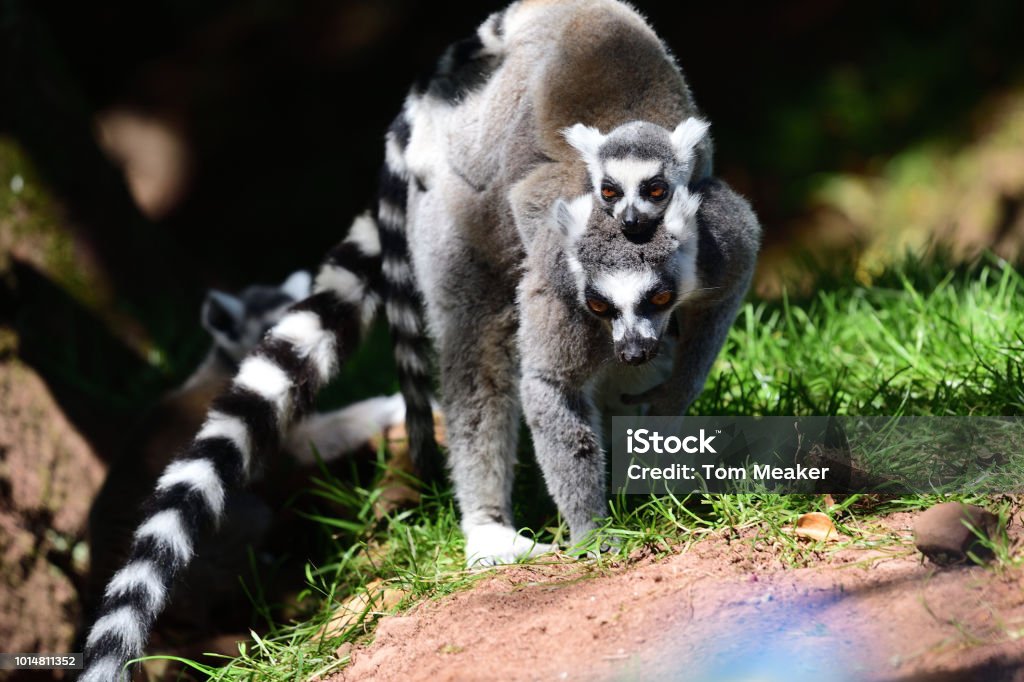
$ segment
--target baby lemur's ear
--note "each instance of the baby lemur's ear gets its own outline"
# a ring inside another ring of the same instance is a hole
[[[701,142],[706,135],[710,125],[707,121],[694,117],[689,117],[681,122],[673,131],[670,136],[672,146],[678,161],[684,164],[691,163],[696,146]]]
[[[553,214],[554,222],[568,245],[574,244],[586,229],[593,207],[592,197],[588,194],[569,201],[560,198],[555,201],[553,208]]]
[[[699,193],[691,192],[685,187],[680,187],[675,191],[665,212],[663,222],[668,233],[682,244],[692,237],[696,235],[696,219],[702,198]]]
[[[590,170],[592,175],[599,169],[599,161],[598,152],[606,137],[596,128],[579,123],[565,129],[561,132],[568,143],[578,151]]]

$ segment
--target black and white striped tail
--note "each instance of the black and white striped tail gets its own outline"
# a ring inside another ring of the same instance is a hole
[[[403,158],[410,134],[410,126],[404,110],[389,128],[386,140],[386,160],[381,173],[378,198],[377,217],[382,253],[382,270],[384,282],[385,310],[392,339],[400,388],[406,404],[406,429],[409,440],[409,452],[418,474],[425,481],[438,480],[441,473],[441,459],[435,437],[432,399],[433,391],[431,346],[427,334],[423,301],[414,276],[406,233],[406,213],[410,177]]]
[[[154,622],[166,604],[177,576],[189,563],[199,536],[218,524],[223,514],[227,491],[243,486],[262,460],[275,451],[291,425],[311,410],[318,391],[333,378],[384,301],[393,340],[400,384],[407,407],[407,428],[413,460],[424,480],[436,476],[440,460],[434,435],[431,361],[422,301],[413,273],[405,230],[405,213],[410,179],[402,157],[411,130],[403,112],[389,131],[376,215],[365,214],[355,220],[346,239],[329,253],[317,277],[314,295],[293,307],[240,366],[229,390],[214,401],[203,427],[186,452],[167,467],[148,503],[148,513],[136,532],[127,564],[109,581],[98,616],[84,645],[86,665],[79,682],[108,682],[128,679],[125,663],[141,655]]]
[[[142,654],[154,621],[167,602],[177,575],[189,564],[200,534],[217,526],[223,514],[227,491],[243,486],[262,460],[275,450],[291,424],[311,410],[317,393],[336,373],[342,360],[355,348],[364,327],[373,317],[380,303],[381,277],[380,243],[374,221],[366,215],[355,222],[347,238],[328,254],[311,297],[295,305],[242,363],[229,389],[213,402],[204,425],[187,450],[166,468],[149,500],[145,519],[136,531],[128,562],[108,583],[98,617],[90,630],[85,647],[85,668],[79,682],[107,682],[130,679],[124,664]]]
[[[407,148],[412,134],[411,114],[423,100],[428,99],[454,105],[486,82],[502,60],[506,47],[505,20],[511,7],[493,14],[471,35],[450,45],[443,54],[428,78],[417,83],[407,97],[404,109],[393,122],[387,133],[385,163],[381,173],[377,217],[381,240],[386,314],[393,342],[399,382],[407,410],[406,421],[410,455],[420,477],[426,481],[440,479],[442,467],[434,430],[432,353],[427,333],[423,299],[412,269],[406,226],[406,210],[410,190],[427,191],[418,178],[413,177],[405,161]]]

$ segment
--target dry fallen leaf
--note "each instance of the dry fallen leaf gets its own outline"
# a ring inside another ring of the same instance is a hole
[[[820,541],[837,541],[845,538],[840,535],[830,517],[822,512],[811,512],[802,515],[798,518],[795,529],[795,536]]]
[[[363,616],[388,611],[398,605],[407,595],[407,591],[387,587],[382,580],[376,579],[367,584],[361,592],[352,596],[344,603],[339,605],[335,610],[329,621],[322,627],[318,636],[330,637],[339,636],[358,622]]]

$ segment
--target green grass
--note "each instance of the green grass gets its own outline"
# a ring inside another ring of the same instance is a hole
[[[813,294],[770,301],[751,301],[743,307],[721,357],[693,411],[698,414],[1024,415],[1024,281],[1019,271],[992,258],[971,267],[909,259],[901,266],[883,273],[867,288],[852,276],[822,276]],[[404,595],[397,608],[462,589],[481,575],[463,570],[463,543],[450,490],[429,490],[421,506],[377,523],[371,511],[377,493],[371,484],[359,485],[324,473],[312,483],[311,497],[351,511],[345,518],[313,511],[308,516],[330,535],[333,550],[322,565],[307,567],[308,592],[321,605],[300,622],[276,626],[253,641],[224,667],[207,669],[214,680],[302,680],[345,666],[348,657],[334,655],[340,645],[367,637],[381,612],[370,606],[342,632],[325,638],[321,628],[337,605],[370,586],[388,586]],[[805,565],[824,546],[797,542],[782,529],[804,512],[822,510],[822,496],[753,494],[693,495],[686,498],[621,496],[611,500],[611,514],[599,538],[619,551],[598,556],[590,567],[623,562],[634,550],[675,551],[711,533],[727,532],[750,543],[769,542],[787,565]],[[894,499],[851,494],[830,510],[840,531],[852,536],[854,546],[881,547],[892,540],[861,531],[873,516],[889,512],[924,508],[943,498],[929,494]],[[550,505],[533,504],[541,482],[530,456],[521,464],[516,496],[530,500],[516,511],[520,522],[537,530],[541,541],[565,541],[566,532]],[[991,540],[1000,566],[1020,564],[1019,550],[1001,536]],[[959,500],[996,504],[990,499],[960,495]]]
[[[350,512],[343,518],[315,513],[305,514],[311,523],[319,523],[329,536],[333,550],[325,564],[305,566],[307,588],[297,601],[312,597],[319,606],[299,622],[281,626],[270,623],[269,633],[261,636],[252,632],[252,641],[222,667],[177,659],[198,670],[208,673],[213,680],[254,680],[267,681],[304,680],[342,668],[348,657],[335,655],[341,645],[364,638],[382,612],[375,603],[381,589],[389,588],[402,595],[398,606],[415,603],[425,598],[446,595],[482,577],[481,571],[464,571],[463,543],[450,491],[433,489],[425,490],[422,502],[416,509],[397,513],[382,522],[374,518],[373,505],[381,492],[371,486],[353,485],[350,479],[341,480],[322,468],[319,476],[312,480],[310,495],[336,509],[340,506]],[[326,636],[323,630],[339,605],[361,595],[372,597],[362,609],[332,635]],[[256,598],[256,606],[265,616],[270,609]]]
[[[698,414],[1011,415],[1024,414],[1024,285],[1020,271],[994,261],[973,267],[926,264],[910,258],[902,267],[887,271],[868,288],[857,283],[853,276],[821,283],[813,295],[798,299],[784,296],[781,300],[748,303],[742,310],[706,390],[692,408]]]

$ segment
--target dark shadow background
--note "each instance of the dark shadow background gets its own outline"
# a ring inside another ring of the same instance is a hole
[[[0,0],[0,135],[16,142],[59,202],[78,245],[95,259],[114,290],[116,314],[133,322],[119,336],[142,337],[169,357],[159,370],[117,344],[105,326],[29,267],[0,283],[0,322],[13,323],[21,339],[21,353],[46,379],[73,417],[101,441],[112,440],[109,415],[124,419],[191,371],[208,343],[196,324],[201,296],[210,285],[235,290],[254,282],[278,282],[294,269],[313,266],[372,198],[386,125],[399,109],[409,83],[430,69],[444,45],[469,33],[500,3],[451,1],[179,0],[95,4],[21,0]],[[902,3],[808,0],[753,4],[726,0],[714,3],[638,2],[677,57],[712,128],[717,148],[716,171],[749,197],[762,218],[768,246],[788,243],[807,211],[806,197],[818,173],[857,172],[924,139],[964,140],[978,125],[978,111],[991,95],[1024,84],[1024,4],[1013,0],[981,3],[911,1]],[[134,204],[121,171],[97,146],[96,115],[112,109],[129,110],[171,124],[191,153],[184,195],[160,218],[147,218]],[[366,393],[387,390],[391,382],[386,365],[367,368],[360,377]]]
[[[408,83],[427,69],[446,44],[469,33],[499,3],[305,0],[114,2],[98,8],[87,3],[3,0],[0,21],[3,68],[0,131],[19,140],[93,241],[126,299],[141,307],[173,285],[193,291],[213,281],[236,287],[256,279],[270,280],[298,265],[313,265],[372,194],[384,128],[400,106]],[[1020,81],[1024,64],[1024,5],[1014,1],[977,3],[929,2],[883,3],[842,0],[803,0],[757,5],[727,1],[712,3],[638,3],[681,62],[700,105],[713,123],[718,172],[749,195],[762,216],[770,240],[785,239],[787,221],[797,212],[809,176],[823,170],[851,169],[926,137],[969,133],[973,109],[986,94]],[[119,175],[98,151],[91,135],[92,116],[117,105],[178,121],[196,159],[188,193],[169,215],[156,223],[142,219],[125,196]]]

